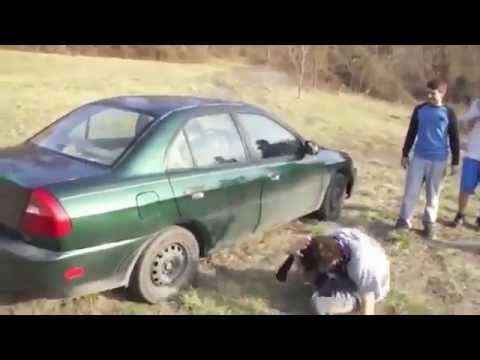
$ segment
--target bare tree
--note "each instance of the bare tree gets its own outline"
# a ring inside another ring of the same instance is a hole
[[[316,89],[318,86],[318,80],[319,74],[322,70],[327,73],[330,69],[328,68],[329,62],[329,55],[332,50],[334,50],[334,46],[315,45],[311,46],[312,60],[313,64],[312,65],[312,72],[313,70],[312,79],[313,87]]]
[[[312,46],[312,51],[311,49],[312,57],[312,67],[313,65],[312,72],[312,84],[314,89],[318,88],[317,87],[318,75],[318,50],[316,46]]]
[[[288,46],[289,56],[290,60],[294,66],[297,78],[298,92],[297,98],[301,99],[302,93],[304,80],[305,66],[307,55],[310,49],[307,45],[297,45],[295,46]]]

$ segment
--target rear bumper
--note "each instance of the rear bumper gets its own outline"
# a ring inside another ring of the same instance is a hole
[[[103,291],[123,286],[128,278],[129,271],[142,247],[145,238],[141,238],[106,244],[89,248],[64,252],[56,252],[42,249],[8,237],[0,236],[0,292],[23,293],[50,298],[61,298]],[[67,269],[79,266],[85,268],[85,273],[83,277],[71,280],[66,279],[64,274]]]

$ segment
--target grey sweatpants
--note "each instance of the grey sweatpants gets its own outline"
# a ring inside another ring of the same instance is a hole
[[[438,212],[440,195],[442,188],[443,181],[446,175],[447,167],[447,161],[431,161],[413,157],[408,168],[407,172],[405,190],[403,201],[400,212],[400,217],[410,225],[422,185],[425,183],[426,197],[426,205],[424,210],[423,223],[432,223],[436,222]]]
[[[357,287],[353,282],[346,274],[331,272],[323,275],[319,275],[317,283],[316,282],[317,288],[311,299],[313,308],[317,315],[329,315],[350,313],[358,308],[358,302],[356,294]]]
[[[311,301],[314,310],[317,315],[330,315],[350,313],[354,311],[358,308],[358,302],[356,297],[353,292],[345,291],[337,291],[333,294],[329,296],[322,296],[318,291],[313,294]]]

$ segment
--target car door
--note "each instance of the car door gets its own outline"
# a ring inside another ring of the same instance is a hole
[[[260,228],[266,228],[295,219],[312,212],[318,208],[321,195],[323,175],[326,169],[320,165],[315,156],[306,154],[304,148],[302,139],[284,126],[266,115],[250,112],[236,112],[235,117],[244,135],[250,155],[256,163],[264,172],[264,181],[262,185],[261,206],[261,215]]]
[[[220,247],[228,244],[244,234],[253,231],[259,221],[260,211],[260,195],[262,179],[262,173],[249,163],[245,149],[245,145],[231,116],[228,112],[197,115],[191,117],[182,131],[178,133],[168,153],[168,174],[172,189],[175,195],[180,215],[185,221],[192,221],[204,227],[208,232],[211,243],[207,244],[207,248]]]

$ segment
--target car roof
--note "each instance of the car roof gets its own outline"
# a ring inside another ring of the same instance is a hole
[[[184,96],[155,96],[149,95],[147,96],[122,96],[104,99],[93,102],[92,104],[108,106],[144,113],[157,117],[161,117],[173,111],[189,108],[208,106],[217,106],[221,105],[228,106],[246,106],[250,108],[254,108],[252,106],[244,103],[218,99]]]

